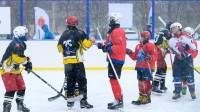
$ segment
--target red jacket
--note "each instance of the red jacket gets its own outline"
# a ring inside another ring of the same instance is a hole
[[[144,52],[147,54],[145,55],[150,55],[152,58],[150,62],[149,60],[149,64],[150,66],[151,72],[154,72],[155,66],[155,62],[156,62],[158,57],[157,50],[156,46],[152,43],[149,42],[147,43],[144,45],[143,44],[143,48],[141,44],[138,44],[135,48],[135,52],[132,52],[132,54],[128,56],[133,60],[137,60],[140,53],[140,52]],[[142,61],[142,60],[136,63],[136,65],[135,70],[144,71],[149,71],[149,67],[147,61]]]
[[[124,64],[125,60],[126,50],[126,39],[124,30],[123,30],[120,28],[115,28],[107,37],[106,42],[103,43],[106,45],[112,45],[109,48],[109,54],[112,61],[116,63]],[[102,43],[98,43],[98,48],[101,49],[103,45]],[[108,57],[107,58],[107,62],[109,62]]]

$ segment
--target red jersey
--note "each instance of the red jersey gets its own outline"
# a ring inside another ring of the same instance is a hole
[[[192,57],[193,59],[197,57],[198,53],[198,51],[199,50],[195,51],[192,53]],[[197,49],[198,47],[198,45],[196,41],[194,39],[193,41],[195,45]],[[188,51],[192,49],[190,47]]]
[[[112,61],[116,63],[124,64],[125,60],[126,50],[126,39],[124,30],[123,30],[120,28],[115,28],[107,37],[106,42],[103,43],[106,45],[110,45],[109,50],[109,54]],[[101,49],[103,45],[102,43],[98,43],[98,48]],[[107,58],[107,62],[109,62],[108,57]]]
[[[151,71],[152,72],[154,72],[155,66],[155,62],[157,61],[158,57],[157,50],[156,46],[152,43],[149,42],[142,46],[142,44],[138,44],[135,48],[135,52],[132,52],[132,54],[128,56],[133,60],[138,60],[138,58],[141,52],[145,52],[147,54],[145,55],[150,55],[152,58],[151,62],[150,60],[149,63]],[[146,61],[140,60],[142,61],[138,61],[136,64],[135,70],[145,71],[149,71],[149,67],[147,63],[147,61]]]

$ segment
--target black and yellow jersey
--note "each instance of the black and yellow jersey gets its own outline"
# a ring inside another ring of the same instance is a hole
[[[4,69],[0,70],[1,75],[2,74],[7,73],[19,74],[21,72],[20,65],[21,64],[26,64],[27,62],[27,58],[24,54],[24,52],[26,49],[26,44],[22,41],[18,39],[16,39],[12,41],[7,48],[5,52],[1,61],[2,65],[2,68]]]
[[[156,46],[159,48],[157,49],[160,49],[162,51],[166,49],[168,49],[168,47],[165,41],[163,40],[161,44]],[[169,43],[169,40],[167,40],[167,43]]]
[[[77,29],[76,28],[73,30],[66,30],[61,36],[58,43],[58,51],[63,54],[63,64],[73,63],[77,63],[82,62],[84,61],[83,50],[86,50],[91,47],[92,43],[92,42],[87,39],[87,36],[85,32]]]

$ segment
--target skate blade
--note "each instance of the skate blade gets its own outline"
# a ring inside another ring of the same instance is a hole
[[[196,99],[191,99],[191,101],[196,101]]]
[[[67,101],[70,102],[80,101],[83,97],[83,95],[79,95],[77,96],[76,96],[72,98],[68,98]]]
[[[164,93],[166,93],[168,91],[166,90],[160,90]]]
[[[116,108],[114,109],[110,109],[108,110],[112,110],[116,112],[125,112],[123,108]]]
[[[158,96],[162,96],[162,93],[152,92],[152,95]]]
[[[114,110],[118,110],[114,112],[124,112],[124,108],[122,107],[120,107]]]
[[[180,98],[178,99],[174,100],[176,99],[172,99],[173,102],[180,102]]]

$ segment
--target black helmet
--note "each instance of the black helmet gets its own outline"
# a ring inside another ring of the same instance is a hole
[[[162,36],[165,36],[168,41],[172,36],[168,29],[167,28],[163,28],[160,30],[161,33],[162,31],[164,35]]]
[[[170,27],[172,23],[173,25],[173,22],[169,22],[166,24],[166,28],[170,31]]]

